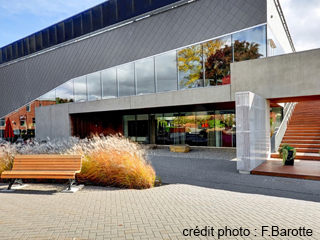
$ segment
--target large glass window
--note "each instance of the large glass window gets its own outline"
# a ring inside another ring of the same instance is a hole
[[[102,98],[104,99],[118,97],[117,82],[117,77],[116,68],[112,68],[101,72],[102,86]]]
[[[178,81],[179,79],[179,89],[197,88],[203,86],[202,67],[202,46],[203,45],[199,44],[177,51],[179,76]]]
[[[135,64],[135,68],[137,79],[137,95],[141,94],[154,93],[155,91],[154,67],[154,58],[148,58],[136,62]]]
[[[168,91],[177,90],[177,69],[176,56],[176,52],[174,51],[172,52],[166,53],[155,57],[156,76],[157,88],[157,92],[163,92]]]
[[[59,104],[71,102],[74,102],[74,97],[73,93],[74,83],[73,79],[63,84],[56,89],[56,103]]]
[[[83,77],[81,77],[74,79],[74,92],[75,102],[79,102],[86,101],[87,99],[87,81],[85,76]]]
[[[234,62],[259,58],[262,57],[266,57],[266,26],[265,25],[254,28],[234,34],[233,35],[234,57],[233,55]]]
[[[225,37],[213,40],[203,43],[203,58],[205,70],[205,86],[210,86],[223,85],[230,84],[230,64],[232,61],[232,55],[231,36]]]
[[[95,73],[88,75],[87,76],[88,99],[89,101],[96,100],[100,100],[101,98],[101,85],[100,72],[96,72],[98,73]]]
[[[119,97],[135,95],[135,91],[134,72],[134,63],[130,63],[119,67],[117,68],[119,84]]]

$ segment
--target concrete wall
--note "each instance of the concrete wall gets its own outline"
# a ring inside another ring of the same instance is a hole
[[[44,141],[47,137],[54,138],[64,138],[71,135],[70,114],[79,113],[98,112],[109,111],[126,110],[163,107],[200,104],[210,103],[229,102],[231,101],[231,85],[225,85],[223,86],[211,87],[178,91],[165,92],[145,95],[125,97],[95,101],[62,104],[36,108],[36,137]]]
[[[284,28],[279,14],[275,4],[273,0],[267,0],[267,21],[269,29],[270,29],[281,45],[285,53],[292,53],[292,49],[290,44],[286,33]]]
[[[235,100],[235,93],[238,92],[250,91],[267,99],[320,95],[320,89],[319,85],[320,73],[319,71],[320,67],[320,49],[315,49],[313,50],[295,53],[272,57],[254,60],[245,61],[231,64],[231,71],[232,75],[231,80],[231,96],[232,100]]]
[[[270,126],[269,121],[270,103],[266,99],[251,92],[243,92],[239,93],[236,93],[236,125],[237,147],[237,170],[241,173],[248,173],[265,161],[270,156]]]
[[[48,137],[52,139],[61,138],[61,139],[71,137],[71,131],[70,116],[68,112],[68,104],[62,104],[60,105],[53,105],[45,107],[36,108],[36,113],[35,111],[36,119],[36,137],[42,140],[46,140]]]

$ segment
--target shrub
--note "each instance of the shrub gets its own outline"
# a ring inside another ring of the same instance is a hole
[[[55,140],[44,143],[40,143],[36,141],[29,142],[25,145],[17,144],[5,144],[1,150],[0,157],[0,172],[11,169],[13,157],[17,154],[83,154],[85,157],[83,161],[81,174],[78,174],[80,181],[86,181],[95,184],[107,186],[114,186],[130,188],[136,188],[140,189],[153,187],[155,180],[155,172],[149,161],[146,158],[145,150],[141,148],[138,144],[131,142],[120,135],[111,135],[106,137],[92,136],[92,138],[80,139],[73,137],[63,141]]]
[[[8,142],[9,143],[5,143],[0,146],[0,176],[2,172],[7,170],[11,170],[13,163],[14,156],[17,154],[17,150],[15,146],[16,145],[11,144]]]

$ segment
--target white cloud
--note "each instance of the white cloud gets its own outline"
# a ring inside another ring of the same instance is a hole
[[[320,27],[319,23],[320,15],[320,0],[310,0],[306,1],[302,0],[281,0],[281,4],[291,35],[297,51],[302,51],[316,48],[320,48]]]

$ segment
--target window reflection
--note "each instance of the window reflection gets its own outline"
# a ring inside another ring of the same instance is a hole
[[[154,73],[154,58],[149,58],[147,59],[141,60],[136,62],[135,64],[135,68],[137,79],[137,92],[138,96],[140,94],[153,93],[155,92]]]
[[[135,91],[134,74],[134,63],[129,63],[131,64],[124,65],[117,68],[119,84],[119,97],[135,95]]]
[[[135,115],[125,115],[123,118],[123,132],[124,136],[132,141],[136,141],[136,123],[135,125],[136,120]]]
[[[75,102],[79,102],[86,101],[87,99],[87,83],[85,75],[84,77],[81,77],[74,79],[74,92]]]
[[[199,44],[177,51],[178,63],[178,71],[179,75],[178,79],[179,83],[179,89],[184,89],[202,87],[203,85],[203,80],[201,72],[202,72],[202,46],[203,45]]]
[[[177,90],[177,75],[176,52],[174,51],[172,52],[166,53],[155,57],[156,75],[157,88],[157,92],[163,92],[168,91]]]
[[[210,86],[223,85],[230,84],[230,64],[232,61],[232,56],[231,35],[226,37],[217,39],[206,42],[203,45],[203,55],[204,55],[203,59],[205,67],[205,86]]]
[[[285,53],[282,47],[275,36],[274,36],[272,32],[268,27],[267,30],[267,38],[268,36],[267,43],[267,52],[268,56],[275,56],[283,54],[285,54]]]
[[[56,103],[59,104],[71,102],[74,102],[73,89],[74,81],[72,80],[69,81],[60,86],[56,89]]]
[[[195,130],[194,130],[197,134],[198,145],[205,146],[216,146],[216,137],[217,137],[214,130],[215,123],[214,118],[214,111],[210,112],[198,112],[196,113],[195,126]]]
[[[101,85],[100,72],[96,72],[98,73],[94,73],[87,76],[87,81],[88,95],[88,99],[89,101],[96,100],[100,100],[101,98]]]
[[[173,144],[188,144],[194,146],[232,147],[236,147],[236,139],[235,135],[236,133],[235,116],[233,108],[232,110],[226,110],[195,112],[181,112],[158,114],[150,115],[151,137],[152,138],[154,131],[155,133],[155,142],[158,144],[164,144],[168,145]],[[155,126],[153,127],[153,121],[155,121]]]
[[[218,137],[216,135],[216,146],[219,147],[235,147],[236,145],[236,140],[235,135],[236,137],[236,132],[235,127],[236,129],[235,117],[234,110],[217,110],[219,111],[215,111],[215,130]]]
[[[255,59],[261,57],[266,57],[266,25],[262,26],[251,29],[234,34],[233,34],[234,56],[234,61],[236,62],[246,60]]]
[[[104,99],[118,97],[117,83],[117,79],[116,76],[117,76],[116,72],[116,68],[112,68],[101,72],[102,90],[102,98]]]
[[[43,106],[55,105],[56,103],[56,91],[55,89],[43,95],[39,98],[40,102],[39,105],[40,107]]]

